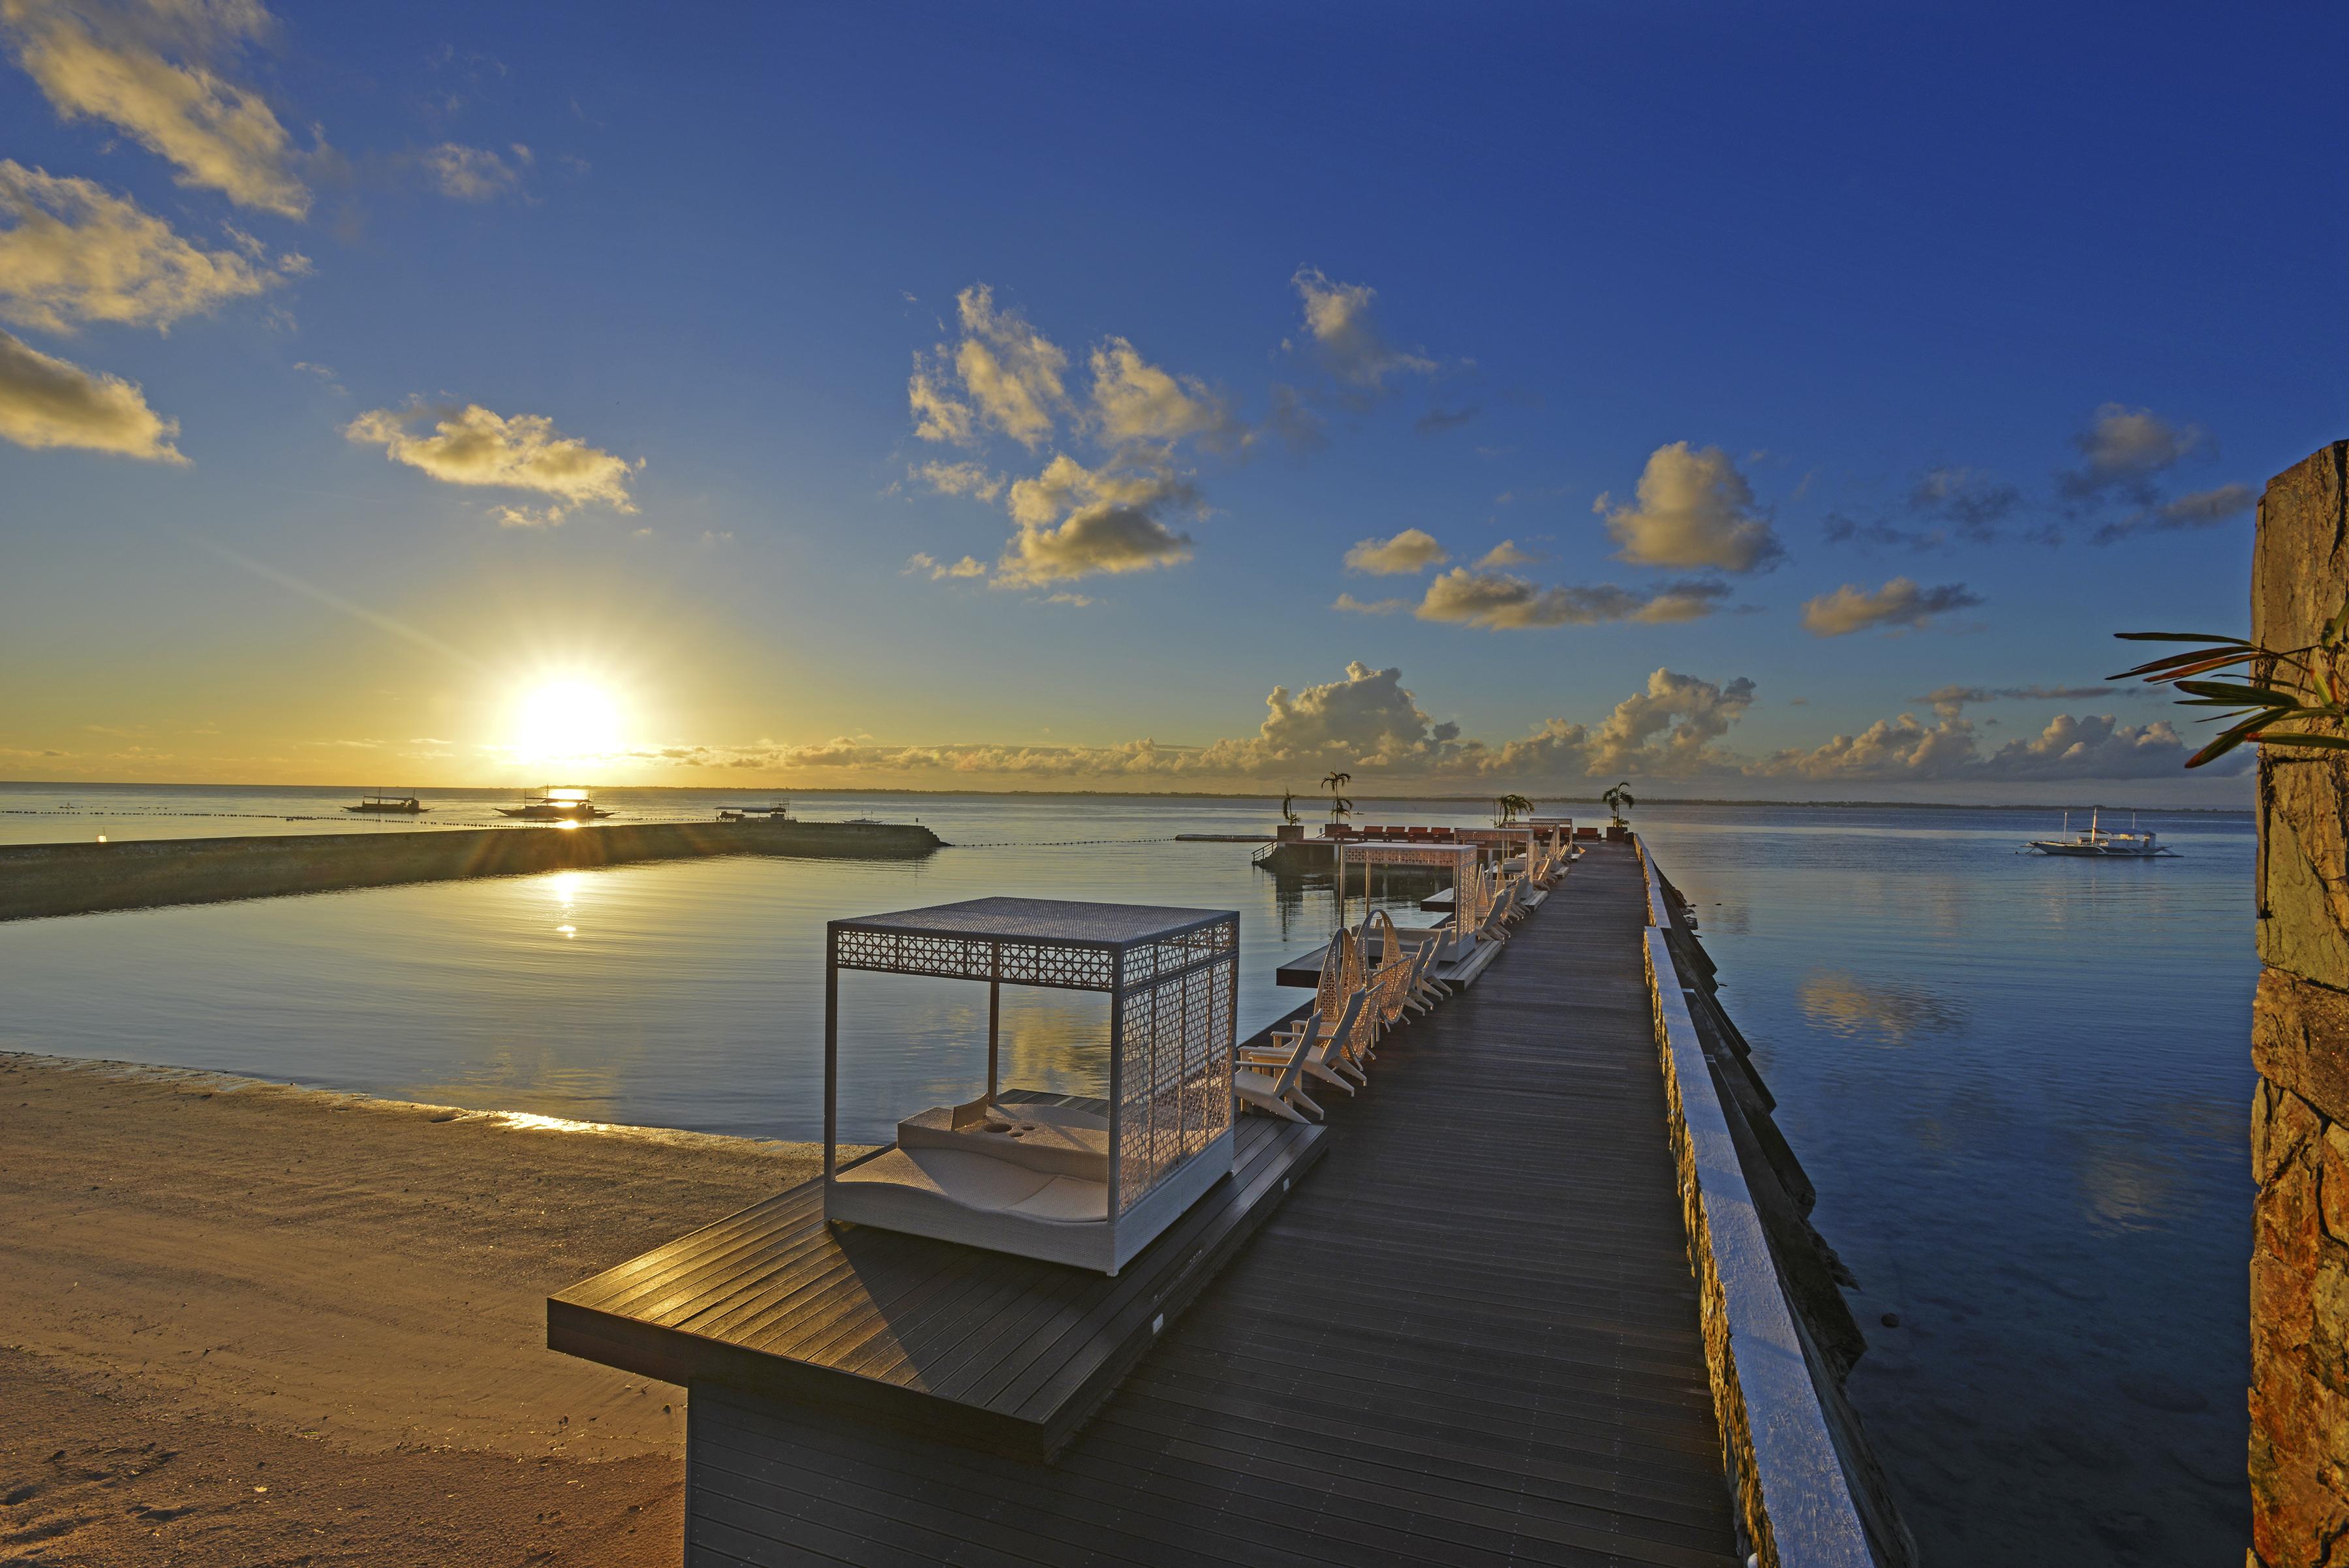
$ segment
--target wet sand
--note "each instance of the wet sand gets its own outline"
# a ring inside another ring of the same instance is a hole
[[[672,1564],[680,1557],[684,1391],[547,1352],[543,1344],[546,1293],[814,1174],[821,1154],[808,1146],[606,1127],[329,1094],[210,1075],[0,1054],[0,1561],[49,1564],[371,1563]]]

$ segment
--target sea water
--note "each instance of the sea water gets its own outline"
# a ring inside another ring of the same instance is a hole
[[[1664,870],[1689,896],[1787,1135],[1820,1191],[1814,1220],[1860,1281],[1849,1298],[1870,1344],[1848,1386],[1930,1563],[2237,1563],[2249,1524],[2243,1487],[2250,1000],[2254,980],[2248,816],[2146,814],[2179,857],[2148,864],[2038,859],[2014,850],[2060,826],[2053,815],[1915,807],[1643,806],[1634,814]],[[456,1105],[797,1139],[821,1131],[822,928],[828,919],[1001,893],[1235,909],[1242,913],[1242,1030],[1257,1028],[1301,999],[1271,982],[1276,961],[1322,942],[1337,916],[1327,878],[1277,877],[1250,867],[1247,844],[1174,842],[1174,834],[1264,832],[1268,803],[1166,799],[821,795],[799,803],[804,817],[919,818],[956,846],[915,862],[720,859],[0,925],[0,1048],[164,1063]],[[0,840],[330,831],[417,831],[493,822],[500,796],[429,791],[421,822],[369,823],[342,813],[348,791],[0,786]],[[879,1139],[898,1114],[969,1094],[984,1065],[985,992],[973,985],[843,975],[843,1137]],[[1105,1009],[1098,997],[1006,990],[1004,1081],[1098,1094]],[[609,791],[624,820],[690,820],[761,795]],[[1373,806],[1368,819],[1485,824],[1458,802]],[[1424,886],[1392,885],[1380,898],[1406,920]]]

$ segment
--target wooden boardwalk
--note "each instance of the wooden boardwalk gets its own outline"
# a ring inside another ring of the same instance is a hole
[[[1284,1198],[1322,1151],[1327,1129],[1252,1117],[1240,1124],[1231,1179],[1219,1182],[1116,1276],[864,1226],[827,1226],[821,1180],[810,1181],[557,1293],[548,1301],[548,1346],[674,1384],[715,1383],[1039,1459],[1050,1457],[1110,1392],[1168,1318],[1178,1314]],[[1004,1099],[1073,1103],[1106,1112],[1106,1101],[1012,1093]]]
[[[1651,1564],[1723,1568],[1739,1562],[1665,1130],[1666,1110],[1643,975],[1640,869],[1628,845],[1597,845],[1472,990],[1386,1041],[1361,1098],[1334,1096],[1325,1156],[1049,1466],[949,1444],[695,1381],[688,1425],[687,1560],[689,1564],[1279,1565]]]

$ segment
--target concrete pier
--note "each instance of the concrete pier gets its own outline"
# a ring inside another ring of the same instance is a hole
[[[814,822],[746,822],[461,829],[0,846],[0,921],[56,916],[722,856],[906,858],[926,856],[943,845],[932,831],[917,825]]]

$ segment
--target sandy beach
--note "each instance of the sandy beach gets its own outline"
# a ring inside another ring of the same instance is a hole
[[[684,1392],[546,1351],[543,1299],[550,1292],[813,1174],[820,1156],[807,1146],[566,1123],[339,1095],[205,1074],[0,1054],[0,1563],[47,1564],[389,1563],[668,1564],[679,1557]]]

